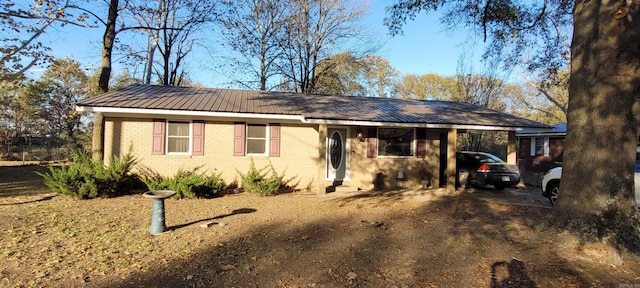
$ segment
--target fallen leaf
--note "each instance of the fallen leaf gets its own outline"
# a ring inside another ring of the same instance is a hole
[[[222,269],[226,271],[229,270],[231,270],[235,268],[235,265],[228,264],[228,265],[223,266]]]

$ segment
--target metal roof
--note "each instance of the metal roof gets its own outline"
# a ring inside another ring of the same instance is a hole
[[[77,110],[82,111],[130,113],[145,113],[151,111],[156,114],[172,114],[187,113],[215,116],[222,112],[227,115],[261,115],[276,119],[281,116],[296,116],[308,123],[349,124],[363,125],[367,123],[377,125],[410,125],[430,127],[463,127],[468,130],[477,127],[491,127],[509,130],[532,129],[548,130],[551,126],[471,104],[446,101],[424,101],[386,98],[363,97],[317,94],[299,94],[288,92],[280,92],[245,90],[189,87],[145,85],[132,85],[77,102]]]
[[[519,137],[545,136],[566,136],[567,126],[567,122],[562,122],[564,123],[559,123],[552,125],[550,125],[551,129],[551,130],[547,131],[533,130],[522,130],[517,132],[516,135]]]

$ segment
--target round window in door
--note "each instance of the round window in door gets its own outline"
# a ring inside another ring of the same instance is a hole
[[[337,169],[340,167],[343,155],[342,146],[342,138],[341,134],[337,131],[334,131],[330,139],[330,157],[331,165],[333,169]]]

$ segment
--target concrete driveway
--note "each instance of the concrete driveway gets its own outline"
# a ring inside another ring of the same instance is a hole
[[[525,206],[548,208],[553,208],[548,199],[542,196],[540,187],[531,186],[516,188],[506,188],[503,190],[496,190],[492,188],[471,188],[467,189],[461,188],[452,193],[443,188],[423,190],[419,189],[404,189],[384,191],[351,191],[353,190],[338,191],[322,195],[321,197],[348,197],[352,198],[373,197],[383,197],[387,199],[418,201],[431,201],[454,195],[466,196],[493,201]]]

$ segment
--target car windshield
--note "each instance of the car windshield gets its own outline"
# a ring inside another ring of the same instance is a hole
[[[502,163],[503,161],[499,158],[493,155],[489,154],[476,154],[475,157],[480,163]]]

